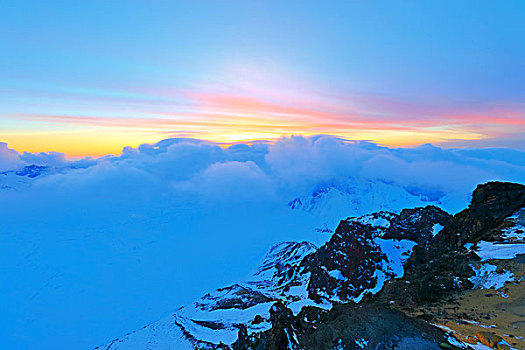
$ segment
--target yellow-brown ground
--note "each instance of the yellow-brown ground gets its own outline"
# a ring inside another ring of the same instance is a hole
[[[399,307],[407,314],[428,319],[432,316],[431,322],[439,326],[444,326],[454,331],[457,338],[463,341],[472,343],[485,342],[498,343],[500,337],[504,339],[512,348],[525,349],[525,263],[518,261],[523,259],[513,260],[494,260],[490,262],[513,272],[515,278],[513,282],[507,283],[504,287],[497,291],[493,289],[474,290],[468,291],[449,300],[439,304],[412,309]],[[500,349],[509,349],[500,342],[493,347]],[[505,294],[509,297],[503,297],[501,293]]]

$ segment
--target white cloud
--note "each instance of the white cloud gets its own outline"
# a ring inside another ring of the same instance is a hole
[[[19,167],[24,163],[20,158],[20,155],[15,150],[9,149],[7,144],[3,142],[0,142],[0,171],[3,171]]]

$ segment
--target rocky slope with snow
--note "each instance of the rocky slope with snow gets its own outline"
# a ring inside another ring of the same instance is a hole
[[[482,348],[482,343],[503,349],[519,348],[525,319],[514,322],[515,331],[496,338],[484,333],[466,334],[473,331],[445,326],[443,320],[446,315],[441,306],[455,298],[460,307],[462,296],[476,290],[494,290],[497,298],[506,299],[510,284],[520,284],[523,280],[525,245],[525,186],[508,183],[488,183],[475,189],[470,207],[453,216],[434,206],[402,210],[399,214],[383,211],[341,221],[331,238],[319,248],[308,242],[284,242],[273,247],[249,281],[222,288],[206,295],[191,305],[181,308],[165,318],[98,348],[106,350],[143,349],[427,349]]]

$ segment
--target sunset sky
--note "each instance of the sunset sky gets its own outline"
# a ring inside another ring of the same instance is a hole
[[[368,140],[389,146],[407,146],[430,143],[448,147],[503,147],[525,148],[525,1],[245,1],[15,1],[2,1],[0,18],[0,140],[20,152],[58,151],[73,156],[116,154],[125,146],[157,141],[171,137],[191,137],[228,144],[256,140],[274,140],[283,135],[330,134],[353,140]]]

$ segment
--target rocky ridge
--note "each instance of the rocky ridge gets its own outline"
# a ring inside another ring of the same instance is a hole
[[[330,240],[318,248],[307,242],[284,242],[272,248],[250,281],[219,289],[202,297],[199,301],[178,310],[166,318],[97,349],[397,349],[449,349],[470,347],[468,336],[448,329],[443,330],[436,326],[436,316],[431,313],[414,314],[413,310],[430,310],[428,305],[439,305],[472,290],[493,289],[501,292],[510,283],[519,282],[516,274],[498,265],[497,261],[512,261],[525,254],[525,236],[522,226],[525,216],[525,186],[497,182],[480,185],[474,192],[470,207],[452,217],[437,207],[406,209],[397,214],[384,211],[341,221]],[[502,338],[491,346],[512,346]]]

